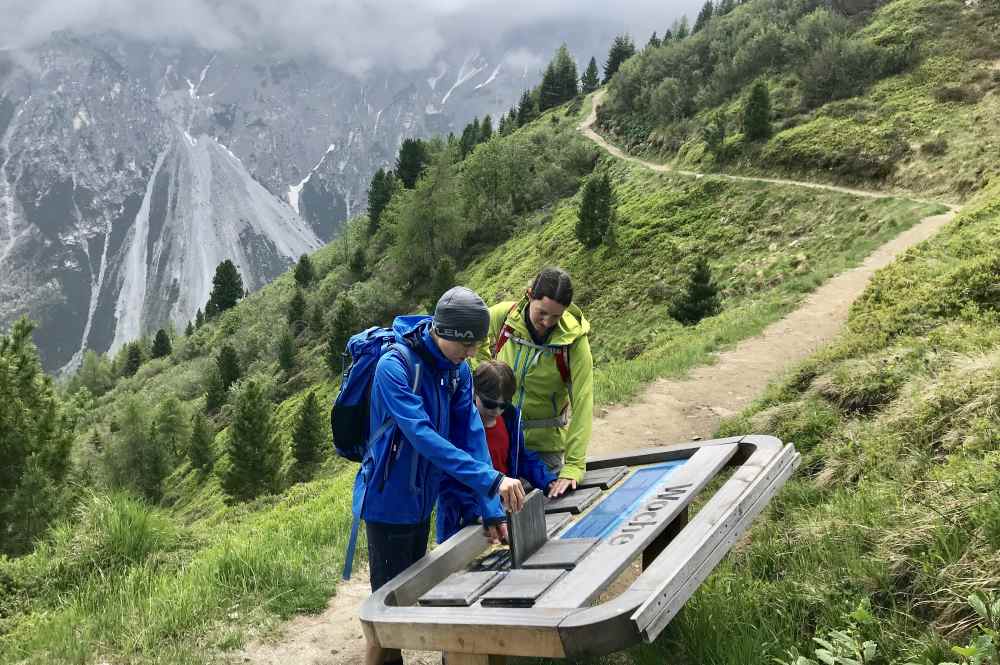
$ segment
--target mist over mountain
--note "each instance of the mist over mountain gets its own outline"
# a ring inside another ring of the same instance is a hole
[[[611,39],[628,21],[610,20],[605,9],[581,7],[568,19],[564,3],[517,12],[470,6],[357,9],[292,1],[277,15],[271,4],[242,3],[240,13],[225,3],[186,2],[168,7],[146,3],[39,3],[10,7],[0,38],[9,47],[0,52],[0,328],[25,313],[40,323],[34,334],[47,370],[75,367],[85,348],[114,352],[128,341],[167,325],[182,328],[206,302],[215,266],[224,259],[234,260],[251,291],[267,283],[300,255],[332,239],[345,219],[364,211],[370,175],[381,166],[391,166],[403,138],[459,131],[472,117],[501,114],[540,79],[542,69],[559,43],[566,42],[582,68],[592,55],[602,62]],[[666,28],[675,10],[658,9],[663,19],[641,19]],[[640,3],[632,18],[638,20],[653,9]]]

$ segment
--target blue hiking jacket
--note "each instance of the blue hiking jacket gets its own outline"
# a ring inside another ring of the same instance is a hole
[[[533,487],[543,491],[557,478],[536,453],[525,447],[520,410],[512,406],[506,409],[502,415],[509,437],[508,463],[509,477],[526,479]],[[443,477],[436,519],[436,537],[439,544],[466,526],[478,522],[484,513],[480,509],[480,502],[466,487],[449,477]],[[500,520],[487,513],[483,523],[492,524]]]
[[[424,348],[424,354],[410,353],[415,372],[420,371],[418,394],[413,393],[413,377],[398,350],[387,352],[378,361],[373,380],[370,403],[370,431],[376,432],[388,418],[395,422],[378,439],[371,442],[355,480],[353,503],[354,515],[367,521],[395,524],[418,524],[428,520],[437,499],[442,478],[445,474],[473,492],[484,514],[497,518],[504,515],[497,493],[503,475],[492,467],[482,424],[472,398],[472,376],[468,363],[452,364],[440,351],[430,334],[430,316],[402,316],[395,319],[393,329],[399,345],[407,344],[405,337],[415,338]],[[421,354],[434,362],[430,367]],[[454,391],[449,383],[457,381]]]

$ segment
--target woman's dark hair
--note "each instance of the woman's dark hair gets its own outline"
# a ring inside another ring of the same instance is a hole
[[[510,402],[514,396],[515,388],[515,375],[510,366],[504,362],[492,360],[481,362],[474,371],[474,391],[481,396],[498,401]]]
[[[572,281],[569,274],[563,269],[556,267],[546,267],[538,273],[531,286],[531,298],[537,300],[548,297],[566,308],[572,303],[573,293]]]

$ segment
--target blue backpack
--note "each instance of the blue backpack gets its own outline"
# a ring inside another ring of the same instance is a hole
[[[412,358],[412,349],[407,345],[397,345],[394,332],[389,328],[372,327],[352,336],[347,343],[344,356],[351,358],[343,373],[340,391],[331,410],[331,426],[336,453],[348,460],[359,463],[364,459],[370,442],[376,440],[393,424],[389,419],[374,433],[370,432],[369,415],[371,390],[376,366],[380,358],[391,349],[398,349],[407,369],[408,375],[414,375],[414,364]],[[419,375],[414,384],[414,391],[418,388]]]

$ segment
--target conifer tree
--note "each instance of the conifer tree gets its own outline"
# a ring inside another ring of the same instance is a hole
[[[402,142],[396,162],[395,167],[396,174],[405,189],[413,189],[418,179],[426,167],[428,160],[427,148],[421,139],[407,138]]]
[[[703,128],[702,133],[707,149],[718,159],[724,158],[726,131],[726,127],[725,118],[722,112],[716,112],[712,115],[708,124]]]
[[[185,337],[189,337],[193,335],[195,331],[194,325],[192,321],[188,321],[188,322],[185,328]]]
[[[599,87],[600,83],[598,67],[595,58],[591,57],[586,70],[581,80],[582,88],[582,93],[587,94],[594,92]]]
[[[309,287],[315,280],[316,276],[314,268],[310,258],[307,254],[302,254],[296,265],[294,272],[294,278],[296,282],[300,287],[305,288]]]
[[[338,299],[331,326],[327,346],[327,364],[332,374],[337,376],[342,370],[343,356],[347,342],[352,335],[357,332],[360,326],[357,308],[353,300],[348,295],[341,295]]]
[[[143,360],[141,347],[135,342],[128,343],[126,361],[122,369],[123,376],[129,377],[134,376],[142,364]]]
[[[280,367],[287,372],[292,371],[296,365],[296,353],[295,340],[290,331],[286,330],[281,335],[278,342],[277,356]]]
[[[228,396],[226,389],[223,386],[223,382],[217,367],[213,366],[208,372],[205,385],[206,395],[205,409],[209,413],[215,413],[226,403]]]
[[[714,6],[711,0],[706,0],[698,14],[691,32],[693,34],[697,33],[705,27],[711,19],[714,13]]]
[[[672,29],[668,28],[665,32],[662,40],[662,44],[665,44],[673,40],[674,36]]]
[[[681,41],[685,39],[689,36],[689,25],[687,16],[683,15],[676,25],[676,29],[673,30],[676,41]]]
[[[305,482],[312,479],[317,467],[322,460],[328,437],[327,435],[328,427],[325,423],[319,401],[314,391],[310,391],[303,402],[298,414],[298,418],[292,437],[294,463],[292,473],[293,478],[299,482]]]
[[[213,288],[206,309],[206,314],[211,317],[219,314],[233,307],[244,296],[244,287],[241,275],[232,260],[226,259],[217,266],[213,280]]]
[[[287,312],[287,321],[289,325],[294,327],[297,331],[306,324],[306,312],[307,304],[304,294],[300,288],[297,288],[293,296],[289,302]]]
[[[719,1],[715,8],[715,16],[723,16],[729,13],[734,9],[736,4],[735,0],[719,0]]]
[[[195,324],[195,328],[198,329],[202,327],[204,323],[204,314],[200,308],[196,311]]]
[[[480,131],[479,142],[482,143],[488,142],[492,137],[494,133],[491,116],[489,114],[485,115],[481,124],[480,125]]]
[[[660,39],[657,35],[657,31],[654,31],[649,39],[647,43],[647,48],[656,48],[661,47],[662,43]]]
[[[743,111],[743,127],[746,138],[752,141],[760,140],[769,138],[771,134],[770,115],[771,114],[769,93],[766,83],[758,80],[753,86]]]
[[[455,263],[448,255],[440,258],[436,266],[432,277],[429,296],[424,308],[432,313],[441,295],[449,289],[455,286],[456,278],[456,268]]]
[[[155,438],[154,443],[169,461],[175,461],[182,455],[190,437],[190,432],[188,423],[189,419],[187,412],[177,397],[171,394],[166,397],[158,406],[154,419]]]
[[[460,151],[460,157],[463,159],[471,153],[479,141],[480,135],[480,129],[478,117],[465,126],[459,143]]]
[[[194,418],[188,450],[188,456],[193,468],[203,471],[210,470],[214,463],[213,444],[214,437],[207,418],[199,412]]]
[[[364,247],[358,246],[351,256],[349,264],[349,269],[353,275],[360,279],[364,278],[368,275],[367,266],[367,260]],[[314,326],[317,330],[322,326]]]
[[[240,379],[241,375],[241,370],[238,356],[234,348],[228,344],[224,344],[221,348],[216,360],[216,366],[223,392],[228,391],[231,385]]]
[[[538,109],[535,100],[529,91],[524,91],[520,100],[517,113],[517,123],[518,127],[522,127],[533,120],[538,116]]]
[[[237,500],[250,500],[262,494],[279,491],[278,479],[281,461],[281,450],[278,435],[274,421],[273,407],[259,382],[251,379],[241,384],[237,390],[234,398],[233,419],[228,439],[227,451],[230,463],[223,478],[223,487],[230,496]]]
[[[509,132],[508,127],[508,123],[507,114],[505,113],[501,115],[496,132],[497,136],[506,136]]]
[[[158,434],[155,422],[151,422],[144,414],[144,406],[134,397],[126,403],[122,414],[119,433],[120,441],[120,454],[112,456],[120,458],[115,464],[120,465],[113,474],[116,479],[116,484],[131,488],[148,501],[155,503],[162,497],[162,482],[167,474],[167,457],[165,452],[157,443]]]
[[[584,185],[582,197],[578,212],[578,219],[575,229],[576,238],[586,247],[592,249],[600,245],[608,235],[613,222],[614,193],[610,178],[606,172],[593,174]]]
[[[618,70],[623,62],[635,54],[635,49],[634,44],[631,39],[626,33],[615,37],[604,68],[604,74],[603,83],[607,84]]]
[[[558,104],[561,104],[571,100],[579,94],[578,75],[576,64],[565,43],[557,50],[554,60],[559,99]]]
[[[34,325],[23,317],[16,321],[6,335],[0,333],[0,535],[0,553],[19,555],[29,550],[34,540],[43,533],[49,522],[57,516],[62,506],[58,490],[64,483],[69,467],[69,455],[73,434],[73,425],[68,419],[50,378],[44,374],[31,334]]]
[[[547,66],[538,89],[538,109],[541,113],[557,105],[559,97],[560,87],[557,77],[554,62],[550,62]]]
[[[151,351],[151,355],[153,359],[169,356],[172,352],[172,346],[170,338],[165,330],[161,328],[157,332],[155,336]]]
[[[84,354],[80,369],[72,377],[66,391],[71,394],[84,387],[88,389],[95,398],[104,394],[113,386],[114,380],[113,371],[110,363],[106,356],[98,354],[89,348]]]
[[[699,258],[696,262],[684,292],[672,305],[669,312],[671,317],[685,325],[694,325],[704,318],[717,314],[720,310],[720,304],[717,287],[714,282],[708,263],[704,258]]]
[[[373,235],[378,229],[382,213],[391,200],[394,188],[394,179],[391,172],[387,172],[381,167],[372,178],[368,192],[369,235]]]

